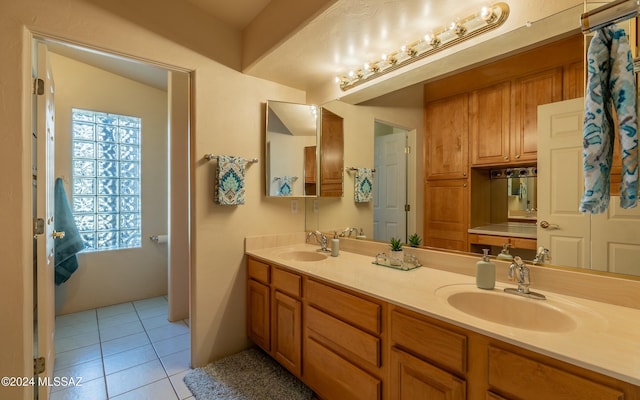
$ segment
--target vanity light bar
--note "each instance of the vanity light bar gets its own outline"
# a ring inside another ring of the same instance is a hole
[[[370,80],[419,60],[471,38],[501,26],[506,20],[509,14],[509,6],[505,3],[501,2],[483,8],[477,13],[462,19],[457,19],[445,28],[427,35],[422,39],[415,41],[388,54],[384,54],[377,60],[365,63],[362,68],[352,70],[345,74],[336,78],[336,82],[340,87],[344,91]]]
[[[537,167],[515,167],[517,168],[493,169],[490,171],[490,175],[491,179],[511,178],[526,177],[537,177]]]

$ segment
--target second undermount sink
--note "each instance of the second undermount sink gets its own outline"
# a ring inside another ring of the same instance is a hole
[[[449,305],[458,310],[469,315],[488,321],[512,327],[534,331],[551,332],[567,332],[573,330],[577,327],[577,322],[565,311],[543,300],[534,300],[505,293],[498,289],[486,291],[469,287],[458,287],[455,285],[441,288],[436,294],[443,297]]]
[[[299,261],[306,262],[321,261],[327,259],[327,254],[316,251],[295,250],[293,251],[282,252],[279,256],[284,259],[290,261]]]

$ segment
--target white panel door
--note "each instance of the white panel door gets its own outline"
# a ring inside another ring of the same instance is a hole
[[[35,173],[36,177],[36,216],[44,221],[44,233],[36,236],[37,240],[36,261],[36,310],[37,343],[36,356],[45,358],[45,371],[40,376],[52,379],[55,359],[54,337],[55,323],[54,266],[54,138],[55,113],[54,102],[54,84],[48,61],[48,53],[46,45],[37,43],[37,79],[42,81],[43,94],[36,96],[36,154],[37,165]],[[38,387],[38,399],[45,400],[49,398],[50,387],[43,385]]]
[[[579,212],[579,206],[584,187],[582,152],[582,132],[584,113],[584,98],[580,98],[538,106],[538,213],[537,244],[550,250],[552,264],[585,268],[590,268],[590,215]]]
[[[610,201],[608,212],[601,214],[595,214],[591,216],[592,260],[592,269],[632,275],[640,275],[640,207],[625,209],[619,208],[619,196],[613,196]]]
[[[405,151],[407,136],[404,132],[375,137],[375,144],[374,166],[376,170],[374,184],[374,240],[388,241],[393,237],[406,241],[406,217],[405,206],[407,199],[406,172],[406,155]]]

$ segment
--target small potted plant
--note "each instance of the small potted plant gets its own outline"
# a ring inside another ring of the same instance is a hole
[[[408,237],[408,243],[410,247],[416,247],[420,246],[422,240],[420,236],[416,233],[415,233]]]
[[[393,237],[390,240],[390,246],[391,250],[390,261],[391,265],[395,265],[398,266],[402,264],[404,258],[404,254],[401,240],[397,238]]]

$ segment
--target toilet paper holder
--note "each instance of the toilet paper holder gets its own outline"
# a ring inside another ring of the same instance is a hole
[[[154,235],[149,237],[150,240],[157,243],[166,243],[168,240],[168,236],[166,235]]]

